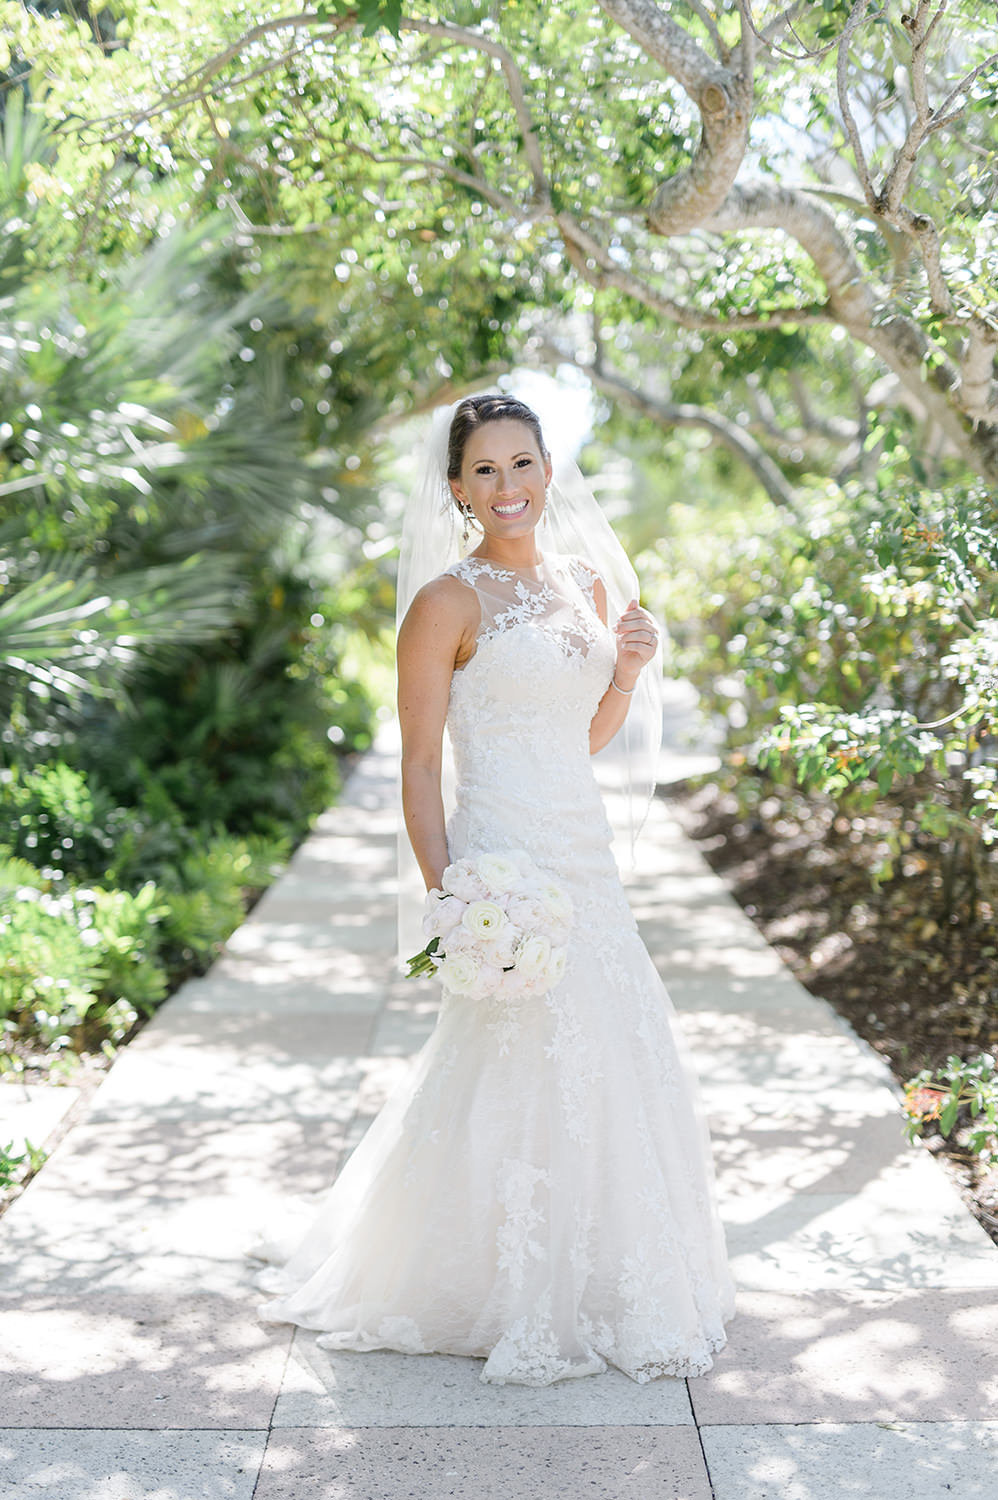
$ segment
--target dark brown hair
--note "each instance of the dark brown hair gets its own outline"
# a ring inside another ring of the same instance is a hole
[[[469,396],[462,401],[455,411],[449,431],[447,458],[447,478],[457,478],[460,474],[466,446],[472,433],[486,424],[501,421],[514,421],[523,423],[530,429],[544,458],[549,457],[538,417],[531,408],[512,396],[489,394]]]

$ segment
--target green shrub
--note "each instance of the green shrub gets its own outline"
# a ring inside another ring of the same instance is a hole
[[[126,891],[99,889],[76,891],[74,899],[81,931],[94,933],[105,972],[103,993],[111,1004],[124,1002],[140,1014],[149,1015],[167,994],[168,976],[157,959],[161,940],[159,924],[170,908],[153,882],[147,881],[134,896]]]
[[[7,1189],[37,1171],[46,1159],[46,1153],[25,1138],[20,1149],[16,1149],[16,1143],[12,1140],[5,1145],[0,1144],[0,1191]]]
[[[0,772],[0,819],[10,831],[12,852],[42,869],[50,868],[92,879],[104,870],[126,815],[94,778],[60,760],[28,768],[16,765]]]
[[[80,928],[72,898],[24,890],[0,900],[0,1016],[13,1021],[15,1030],[36,1037],[42,1047],[58,1051],[73,1045],[73,1033],[84,1021],[101,994],[107,976],[96,933]]]
[[[207,962],[243,918],[247,895],[268,886],[288,856],[288,842],[259,836],[243,838],[222,833],[188,855],[181,864],[179,888],[161,892],[167,906],[162,921],[163,938],[172,945],[173,962],[179,967]]]

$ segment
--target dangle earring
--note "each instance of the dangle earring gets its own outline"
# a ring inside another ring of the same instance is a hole
[[[469,528],[469,511],[467,507],[462,506],[461,511],[463,518],[463,540],[466,545],[468,541],[470,533]]]
[[[541,524],[546,526],[548,522],[548,509],[550,502],[550,494],[549,490],[545,490],[545,502]]]

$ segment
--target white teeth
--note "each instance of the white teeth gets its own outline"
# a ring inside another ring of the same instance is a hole
[[[524,500],[504,505],[496,505],[492,507],[494,512],[501,515],[507,515],[519,513],[527,507],[528,501]]]

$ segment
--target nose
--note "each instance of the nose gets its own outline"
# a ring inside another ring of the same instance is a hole
[[[505,495],[510,494],[516,490],[517,486],[517,477],[514,470],[505,471],[499,470],[497,477],[498,494]]]

